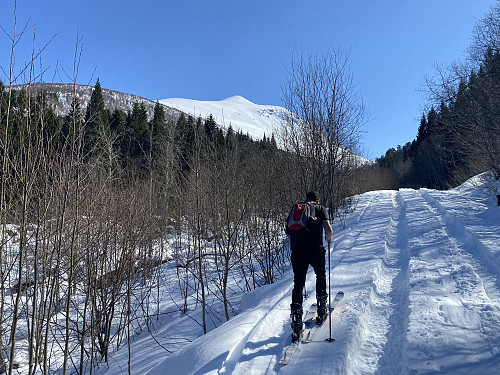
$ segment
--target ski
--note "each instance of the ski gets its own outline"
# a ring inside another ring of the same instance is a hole
[[[338,292],[335,297],[331,304],[329,311],[328,317],[320,324],[316,324],[317,304],[312,304],[306,314],[304,321],[305,327],[301,334],[299,339],[297,342],[293,342],[286,346],[284,350],[281,358],[278,365],[283,366],[288,365],[291,361],[300,344],[303,343],[303,344],[311,342],[316,336],[324,324],[329,321],[332,312],[341,299],[345,296],[343,292]]]
[[[331,315],[334,309],[344,296],[344,292],[338,292],[331,303],[329,310],[328,316],[323,322],[319,324],[314,321],[312,327],[308,331],[306,335],[301,336],[301,343],[307,343],[312,342],[321,329],[324,325],[329,323],[329,319],[331,319]]]
[[[316,323],[315,319],[317,313],[316,304],[312,304],[309,309],[306,313],[303,321],[304,323],[304,328],[300,336],[299,340],[295,342],[291,342],[290,344],[286,346],[284,350],[281,358],[278,365],[283,366],[289,364],[303,337]]]

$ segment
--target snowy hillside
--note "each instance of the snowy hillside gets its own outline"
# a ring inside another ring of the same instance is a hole
[[[235,131],[241,131],[256,140],[262,139],[264,136],[269,137],[274,134],[277,135],[282,124],[283,114],[287,110],[281,106],[261,105],[255,104],[240,96],[235,96],[219,101],[200,101],[188,99],[174,98],[158,101],[168,107],[176,109],[195,117],[207,118],[211,114],[217,124],[226,129],[231,125]],[[360,165],[373,162],[361,156],[355,156]]]
[[[290,366],[280,367],[278,363],[283,349],[290,341],[289,309],[293,276],[291,270],[278,282],[242,295],[236,315],[228,322],[189,343],[186,339],[200,334],[200,327],[194,320],[181,314],[168,318],[154,330],[156,342],[146,332],[138,336],[132,347],[132,372],[151,375],[178,374],[409,374],[500,374],[500,207],[496,207],[496,198],[484,188],[478,177],[457,188],[447,191],[405,189],[398,191],[379,191],[366,193],[356,198],[356,209],[347,215],[344,228],[338,220],[334,220],[334,242],[331,250],[332,262],[332,295],[341,289],[346,295],[333,313],[333,335],[335,342],[325,342],[329,334],[326,326],[313,343],[301,344]],[[127,350],[123,349],[114,355],[109,369],[101,368],[97,373],[111,375],[127,373]],[[314,273],[308,273],[306,306],[314,301]],[[176,338],[179,345],[173,354],[168,354],[158,344]]]
[[[221,101],[201,101],[186,99],[175,98],[160,100],[159,102],[165,105],[179,110],[195,117],[207,118],[211,114],[214,118],[216,123],[227,129],[230,125],[237,131],[241,130],[244,134],[248,134],[255,139],[262,139],[264,134],[269,138],[275,130],[280,124],[281,113],[284,109],[282,107],[266,105],[257,105],[240,96],[234,96]]]
[[[80,105],[84,113],[93,92],[95,86],[81,85],[76,85],[64,83],[36,83],[30,86],[32,90],[38,91],[42,90],[48,94],[48,98],[50,102],[54,107],[56,115],[64,116],[68,114],[71,108],[73,99],[76,96],[80,102]],[[152,116],[155,103],[156,102],[145,98],[113,90],[102,88],[103,97],[106,108],[112,112],[115,109],[119,109],[125,112],[131,112],[135,103],[145,104],[144,105],[150,116]],[[27,85],[17,85],[13,89],[25,89]],[[178,113],[170,108],[166,108],[167,113],[173,112],[174,115]]]

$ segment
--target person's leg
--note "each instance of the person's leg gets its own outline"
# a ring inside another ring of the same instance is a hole
[[[310,262],[313,267],[316,275],[316,286],[317,308],[318,317],[317,318],[318,324],[325,320],[328,313],[327,302],[326,280],[325,257],[325,250],[326,249],[322,248],[312,253],[314,255]]]
[[[303,289],[305,285],[306,279],[307,270],[309,265],[306,256],[307,252],[300,249],[292,250],[291,260],[294,277],[294,285],[292,293],[292,304],[296,303],[302,306],[303,298]]]
[[[303,311],[302,306],[303,298],[302,291],[305,285],[307,270],[309,265],[305,256],[306,252],[299,249],[293,249],[291,259],[294,275],[294,285],[292,293],[291,314],[292,338],[294,342],[298,341],[301,333],[303,324],[302,319]]]
[[[319,249],[310,253],[314,255],[311,258],[311,264],[313,268],[316,275],[316,296],[327,296],[326,287],[326,278],[325,259],[325,255],[326,251],[323,247]]]

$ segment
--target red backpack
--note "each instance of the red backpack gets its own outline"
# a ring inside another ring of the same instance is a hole
[[[314,206],[308,202],[301,202],[295,204],[291,209],[288,218],[286,230],[287,234],[295,238],[305,238],[310,237],[313,233],[314,224],[315,224],[317,220]]]

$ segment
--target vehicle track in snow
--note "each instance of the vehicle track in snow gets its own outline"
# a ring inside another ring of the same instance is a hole
[[[447,232],[460,243],[463,249],[477,260],[482,270],[482,275],[486,277],[491,277],[495,287],[489,289],[491,292],[493,300],[499,301],[499,297],[498,290],[500,290],[500,265],[488,243],[482,240],[481,235],[475,233],[467,227],[463,221],[440,203],[438,199],[432,195],[430,191],[424,190],[419,193],[442,219],[446,226]]]
[[[481,365],[486,369],[491,369],[491,361],[500,361],[500,352],[498,345],[500,338],[499,329],[491,329],[500,325],[500,308],[498,304],[498,291],[494,277],[471,253],[475,255],[484,253],[476,246],[472,246],[466,231],[459,227],[449,214],[424,192],[412,190],[403,190],[401,194],[407,210],[409,265],[409,313],[408,331],[404,355],[412,365],[401,373],[415,374],[436,372],[455,373],[467,373],[481,371]],[[448,335],[442,335],[444,326]]]

